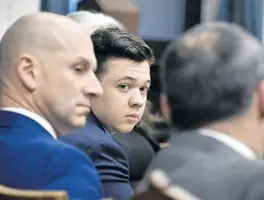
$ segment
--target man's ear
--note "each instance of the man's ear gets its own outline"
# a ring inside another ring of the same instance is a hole
[[[163,93],[162,93],[160,97],[160,101],[161,111],[163,115],[166,120],[170,121],[170,107],[169,107],[166,95]]]
[[[36,89],[37,85],[36,81],[37,65],[38,63],[36,59],[32,56],[27,54],[24,54],[20,56],[17,64],[17,72],[20,79],[23,85],[30,91],[32,91]]]

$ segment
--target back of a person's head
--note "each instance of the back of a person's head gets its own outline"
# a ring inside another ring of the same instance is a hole
[[[261,43],[250,34],[236,25],[222,22],[209,23],[198,25],[191,29],[171,43],[166,49],[163,55],[161,63],[161,75],[163,90],[171,110],[170,114],[172,126],[182,129],[198,128],[208,124],[227,119],[244,114],[249,108],[253,99],[253,95],[264,76],[264,52]]]
[[[113,26],[117,27],[121,29],[125,29],[123,25],[118,21],[112,17],[106,14],[98,12],[84,11],[75,11],[77,12],[69,13],[67,16],[73,20],[77,22],[84,28],[87,33],[91,34],[96,30],[103,27]]]
[[[108,27],[106,28],[101,28],[95,31],[92,35],[92,40],[94,47],[95,54],[97,59],[98,67],[96,72],[98,76],[104,72],[105,72],[106,65],[103,64],[110,58],[123,58],[132,60],[138,62],[148,61],[150,65],[155,61],[153,52],[147,44],[143,40],[136,36],[116,27]]]

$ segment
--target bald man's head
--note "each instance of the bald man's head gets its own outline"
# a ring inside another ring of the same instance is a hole
[[[74,33],[83,32],[80,26],[72,20],[66,17],[54,14],[42,12],[43,13],[36,13],[23,16],[11,25],[6,32],[3,37],[0,44],[0,62],[1,70],[6,70],[11,68],[18,61],[20,54],[29,54],[33,56],[38,56],[45,53],[56,51],[63,49],[68,41]]]
[[[83,30],[80,25],[67,17],[49,13],[42,12],[23,16],[11,25],[4,35],[0,44],[0,77],[2,89],[2,101],[4,106],[11,106],[20,107],[29,109],[43,116],[53,123],[54,127],[64,131],[77,126],[84,125],[87,113],[89,109],[76,109],[76,105],[82,105],[89,106],[89,99],[90,95],[98,95],[102,93],[102,88],[94,73],[96,66],[96,60],[91,39]],[[14,104],[10,105],[10,98]],[[5,95],[8,100],[5,104]]]

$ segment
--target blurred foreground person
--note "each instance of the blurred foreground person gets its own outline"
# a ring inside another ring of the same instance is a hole
[[[70,133],[75,128],[84,126],[86,122],[86,117],[90,110],[90,98],[102,95],[102,88],[94,73],[96,69],[96,61],[91,40],[83,31],[77,23],[65,17],[47,13],[36,13],[22,17],[9,27],[2,39],[0,45],[0,69],[1,91],[0,130],[0,184],[15,188],[25,189],[66,190],[70,199],[98,199],[102,197],[102,192],[99,177],[90,159],[79,150],[56,139],[58,135]]]
[[[149,172],[155,169],[164,170],[170,177],[172,184],[178,184],[203,200],[247,200],[264,199],[264,162],[259,158],[263,155],[264,134],[263,130],[264,114],[264,51],[261,42],[241,28],[233,24],[215,22],[196,26],[171,43],[166,49],[162,58],[161,67],[163,92],[161,104],[164,116],[170,121],[175,130],[172,133],[169,148],[160,152],[149,168]],[[144,187],[144,181],[140,187]]]
[[[127,159],[125,153],[121,147],[113,140],[112,135],[116,133],[121,133],[130,132],[139,121],[143,114],[147,99],[147,93],[150,86],[150,66],[154,61],[154,57],[150,48],[140,39],[116,27],[108,26],[104,24],[92,34],[92,39],[98,64],[96,74],[100,81],[104,91],[104,95],[100,97],[95,97],[91,99],[92,107],[92,112],[84,129],[79,129],[73,134],[62,137],[62,140],[77,146],[88,154],[91,158],[100,174],[103,185],[105,196],[117,199],[127,198],[134,193],[130,185],[128,165]]]

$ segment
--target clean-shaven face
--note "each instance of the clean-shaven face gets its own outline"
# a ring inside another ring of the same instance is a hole
[[[130,132],[133,128],[140,120],[144,111],[147,99],[147,93],[149,89],[150,85],[150,64],[146,61],[140,62],[136,62],[132,60],[123,58],[111,58],[105,63],[107,66],[106,72],[100,76],[100,80],[104,91],[103,95],[99,97],[91,97],[92,110],[96,117],[112,132],[124,133],[125,132]]]
[[[86,122],[86,115],[90,112],[91,106],[90,98],[93,96],[98,96],[102,94],[102,87],[94,72],[96,69],[96,59],[94,54],[93,45],[90,38],[84,34],[82,35],[75,35],[66,43],[64,48],[56,52],[50,52],[42,64],[45,66],[41,72],[42,80],[37,94],[41,102],[40,107],[45,116],[59,132],[71,132],[73,128],[83,127]]]

